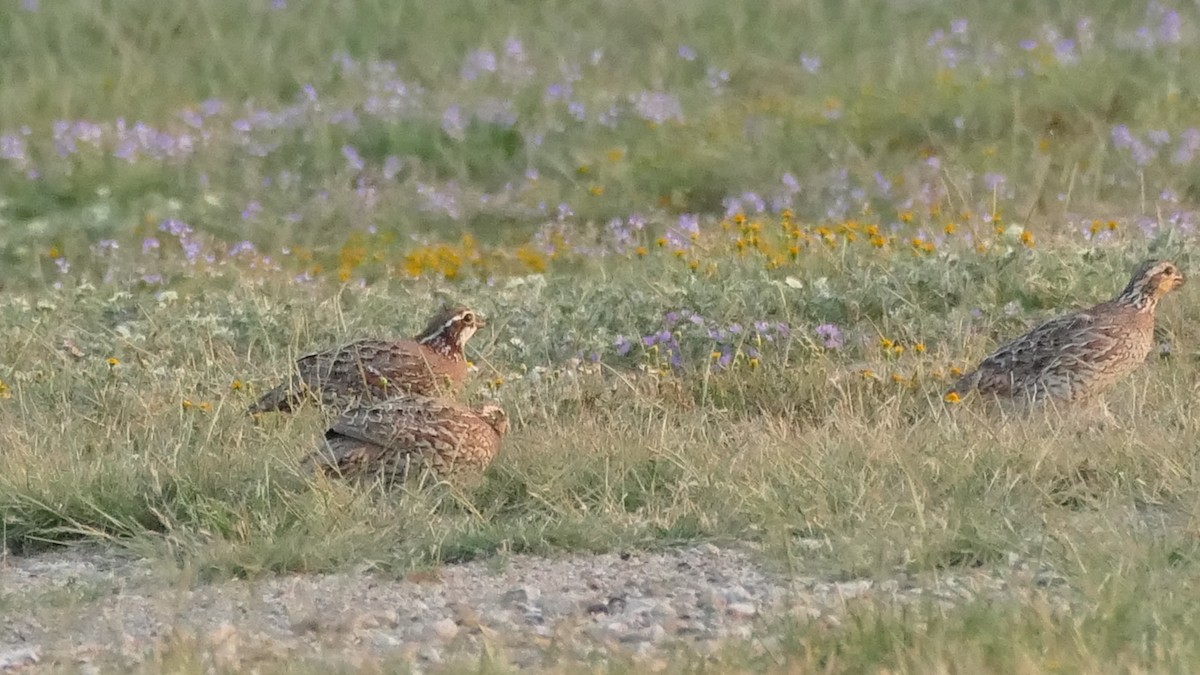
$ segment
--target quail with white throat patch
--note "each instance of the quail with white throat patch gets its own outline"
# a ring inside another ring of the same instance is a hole
[[[1051,400],[1070,403],[1094,397],[1137,369],[1154,348],[1155,311],[1161,298],[1184,285],[1185,277],[1173,262],[1161,260],[1148,260],[1139,265],[1122,291],[1112,299],[1085,310],[1053,318],[999,348],[983,360],[976,369],[961,377],[946,395],[947,400],[957,400],[972,390],[994,397],[1032,405]]]
[[[453,305],[444,308],[431,317],[425,329],[409,340],[394,341],[366,339],[303,356],[296,361],[294,373],[289,380],[264,394],[248,411],[252,414],[274,411],[289,412],[307,398],[315,398],[323,405],[338,412],[359,404],[383,401],[403,392],[429,396],[453,396],[460,390],[466,379],[468,370],[464,347],[477,330],[486,325],[484,317],[463,305]]]

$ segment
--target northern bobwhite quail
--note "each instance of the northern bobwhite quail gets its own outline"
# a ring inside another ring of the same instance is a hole
[[[1137,267],[1126,287],[1114,298],[1089,309],[1051,319],[998,349],[982,361],[976,369],[961,377],[946,395],[961,397],[973,389],[985,394],[1026,404],[1038,404],[1050,399],[1063,402],[1081,401],[1093,397],[1138,368],[1152,351],[1156,305],[1162,297],[1184,285],[1184,275],[1170,261],[1148,260]]]
[[[487,404],[475,409],[447,400],[411,394],[403,394],[381,403],[352,409],[341,414],[326,433],[323,447],[305,461],[305,466],[317,468],[327,474],[359,479],[381,478],[386,482],[402,481],[410,470],[430,469],[440,477],[446,478],[462,472],[481,472],[495,457],[509,425],[505,411],[497,405]]]
[[[466,343],[485,322],[484,317],[463,305],[454,305],[442,309],[430,319],[425,329],[409,340],[394,341],[366,339],[303,356],[295,362],[295,371],[290,380],[269,391],[248,409],[251,414],[273,411],[289,412],[305,398],[312,394],[324,405],[339,411],[362,402],[383,401],[399,393],[408,392],[431,396],[457,393],[467,377],[467,364],[463,350]]]

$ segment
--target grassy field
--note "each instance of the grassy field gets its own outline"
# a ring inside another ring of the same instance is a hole
[[[1199,14],[1194,3],[796,1],[634,0],[302,3],[296,0],[86,3],[0,0],[0,348],[0,531],[16,554],[79,539],[101,539],[196,570],[203,579],[372,567],[388,574],[509,553],[651,549],[698,541],[757,541],[776,566],[814,566],[833,576],[1001,568],[1010,552],[1053,568],[1080,599],[1068,616],[1035,604],[984,604],[924,616],[874,606],[836,630],[780,625],[781,651],[767,661],[733,647],[713,666],[723,670],[863,672],[1184,672],[1200,657],[1200,612],[1191,595],[1200,563],[1196,534],[1199,316],[1195,283],[1165,301],[1159,312],[1161,353],[1096,407],[1008,419],[971,400],[949,407],[940,398],[948,380],[996,344],[1050,313],[1109,298],[1144,256],[1169,257],[1192,272],[1200,190]],[[323,430],[317,411],[253,421],[243,411],[302,351],[361,335],[411,335],[439,301],[466,301],[491,319],[467,350],[476,367],[470,395],[502,401],[515,423],[502,455],[479,484],[383,494],[301,476],[298,465]],[[796,544],[821,539],[819,554]]]

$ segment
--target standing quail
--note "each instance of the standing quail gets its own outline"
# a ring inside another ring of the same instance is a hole
[[[340,415],[326,433],[323,447],[305,461],[306,466],[320,469],[326,474],[358,479],[382,478],[386,482],[402,481],[411,470],[429,469],[443,479],[464,472],[481,472],[495,457],[509,425],[505,411],[497,405],[487,404],[475,409],[451,401],[412,394],[402,394],[384,402],[349,410]]]
[[[982,361],[976,369],[961,377],[946,395],[949,400],[956,400],[973,389],[983,394],[1027,404],[1039,404],[1049,399],[1062,402],[1082,401],[1095,396],[1138,368],[1152,350],[1156,305],[1162,297],[1184,285],[1184,276],[1170,261],[1148,260],[1137,267],[1126,287],[1114,298],[1086,310],[1053,318],[1001,347]]]
[[[366,339],[303,356],[296,361],[294,373],[289,381],[270,390],[248,409],[251,414],[273,411],[289,412],[309,395],[315,395],[323,405],[339,411],[361,402],[381,401],[400,393],[408,392],[425,395],[454,394],[462,387],[467,375],[467,364],[463,350],[466,343],[479,328],[485,325],[484,317],[462,305],[454,305],[443,309],[433,316],[424,330],[410,340],[393,341]]]

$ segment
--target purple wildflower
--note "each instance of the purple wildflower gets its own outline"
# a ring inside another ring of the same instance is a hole
[[[790,172],[785,172],[781,177],[781,181],[789,194],[795,194],[799,192],[801,188],[798,179]]]
[[[242,220],[253,220],[262,210],[261,204],[255,200],[251,200],[246,206],[242,212]]]
[[[341,149],[341,153],[346,160],[350,169],[356,172],[361,172],[366,164],[355,148],[351,145],[346,144]]]
[[[619,336],[614,342],[614,347],[618,356],[624,357],[632,350],[632,342],[627,338],[623,336]]]
[[[655,92],[645,91],[632,96],[632,102],[636,111],[643,119],[659,124],[671,121],[684,122],[684,117],[681,104],[678,98],[672,94],[661,92]]]
[[[543,98],[546,103],[555,101],[568,99],[572,93],[572,85],[568,82],[564,83],[552,83],[546,87]]]
[[[186,222],[171,218],[163,221],[159,226],[159,231],[165,232],[177,237],[183,237],[191,234],[192,229]]]
[[[495,53],[489,50],[477,50],[469,53],[466,58],[460,72],[462,79],[469,81],[473,81],[479,77],[482,73],[492,73],[496,72],[498,65],[497,57]]]
[[[1171,44],[1175,44],[1182,41],[1182,25],[1179,13],[1175,10],[1169,10],[1163,13],[1158,30],[1158,37],[1164,43]]]
[[[25,140],[20,136],[16,134],[5,134],[0,137],[0,159],[10,160],[20,167],[26,166],[28,160]]]
[[[245,253],[255,254],[256,248],[252,242],[244,240],[230,247],[228,252],[228,256],[233,257]]]
[[[841,349],[844,345],[844,336],[840,328],[834,324],[823,324],[818,326],[815,330],[816,335],[826,349]]]
[[[986,173],[983,177],[983,182],[986,189],[990,191],[994,190],[1008,181],[1003,174],[995,173]]]
[[[386,180],[391,180],[398,174],[402,167],[401,160],[395,156],[388,156],[385,161],[383,167],[383,175]]]
[[[450,105],[443,113],[441,127],[444,133],[453,138],[461,140],[464,136],[466,127],[466,122],[463,117],[461,108],[457,105]]]
[[[1063,65],[1069,65],[1074,63],[1078,60],[1078,56],[1076,52],[1076,41],[1066,38],[1057,41],[1054,46],[1055,56],[1059,63]]]

